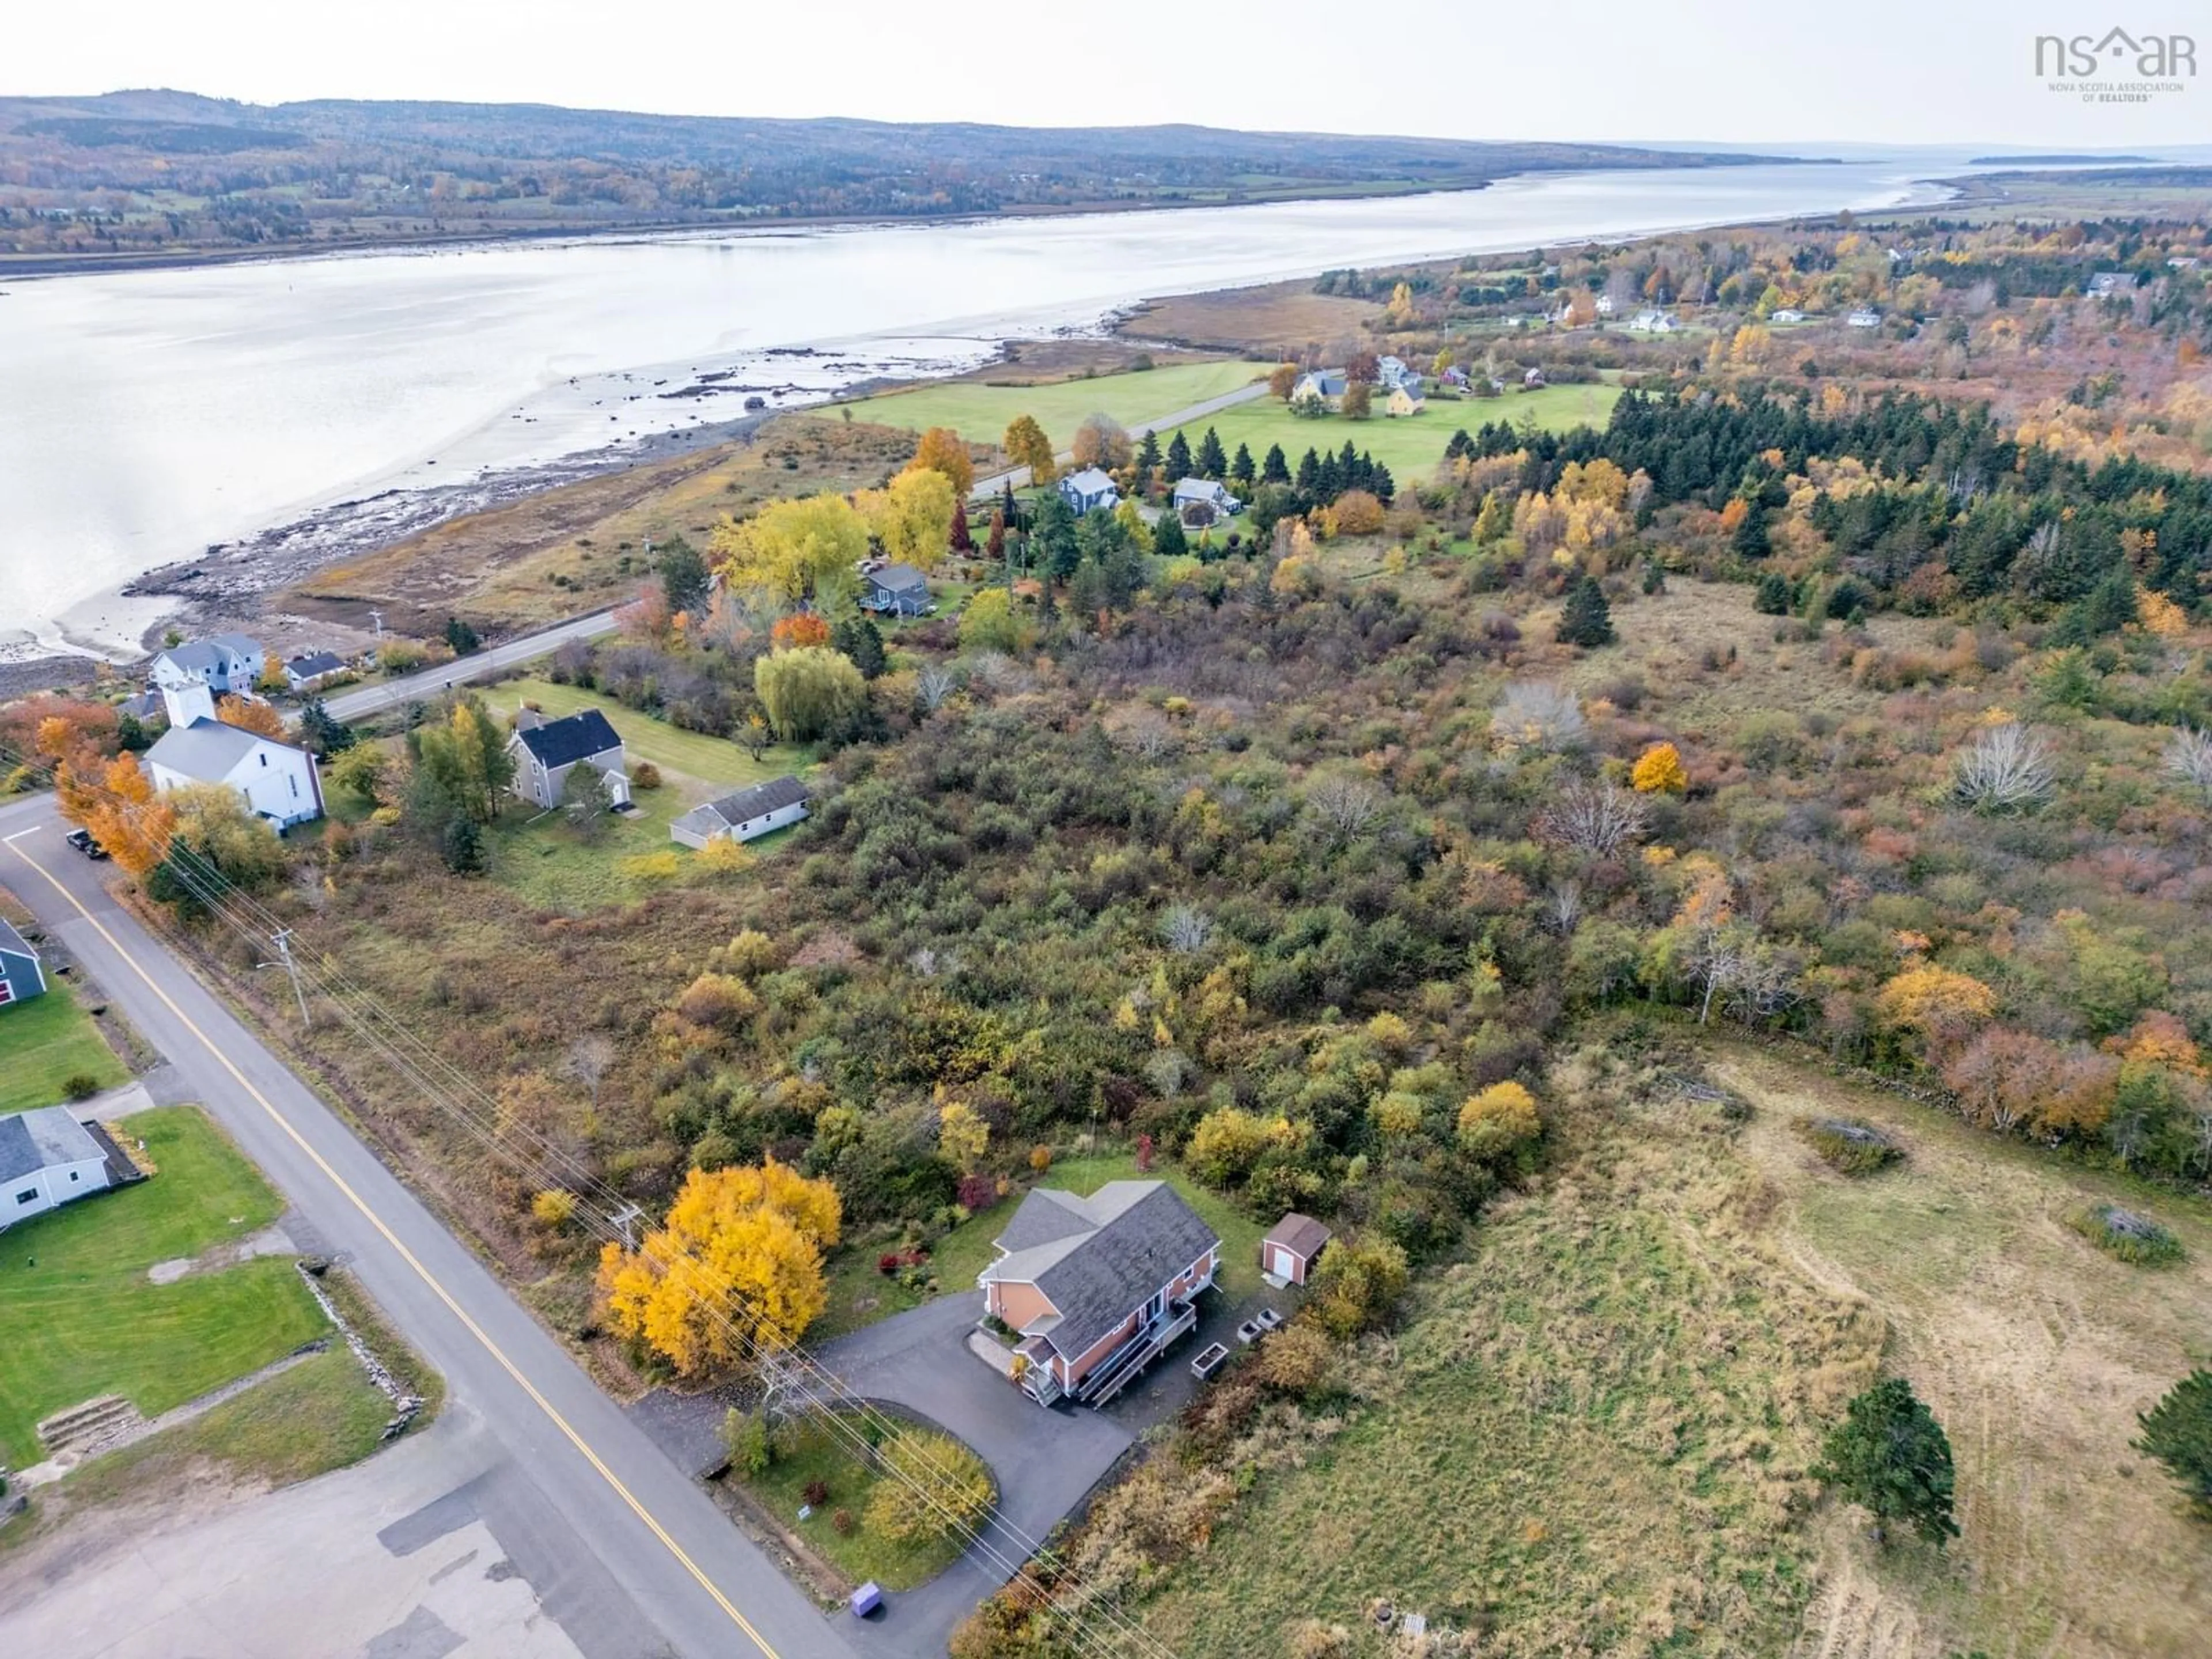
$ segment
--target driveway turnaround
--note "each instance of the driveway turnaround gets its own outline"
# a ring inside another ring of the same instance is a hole
[[[542,1535],[555,1580],[602,1584],[625,1620],[675,1655],[726,1659],[845,1659],[846,1640],[581,1370],[574,1360],[319,1098],[100,884],[111,866],[91,866],[65,846],[51,796],[0,807],[0,877],[50,931],[58,935],[128,1020],[172,1062],[183,1085],[217,1118],[335,1253],[347,1260],[387,1316],[446,1377],[453,1406],[475,1413],[516,1492],[514,1512],[560,1519]],[[252,1574],[313,1574],[315,1564],[291,1553],[275,1534]],[[621,1659],[630,1650],[577,1640],[586,1659]]]

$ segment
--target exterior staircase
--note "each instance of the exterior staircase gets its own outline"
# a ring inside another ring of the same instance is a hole
[[[145,1426],[146,1420],[131,1401],[117,1395],[99,1396],[46,1419],[38,1425],[38,1434],[51,1460],[76,1462],[94,1455],[120,1442],[132,1437]]]
[[[1085,1379],[1075,1391],[1075,1397],[1096,1408],[1103,1407],[1138,1376],[1156,1357],[1197,1325],[1198,1315],[1194,1304],[1171,1304],[1162,1318],[1142,1328]]]

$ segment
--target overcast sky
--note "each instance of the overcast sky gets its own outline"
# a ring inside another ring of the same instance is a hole
[[[666,0],[628,6],[569,0],[106,0],[95,6],[12,0],[0,58],[0,94],[75,94],[157,85],[264,102],[321,96],[531,102],[688,113],[978,119],[1029,125],[1167,122],[1488,138],[2001,143],[2094,148],[2202,141],[2212,133],[2212,90],[2201,76],[2144,105],[2088,104],[2034,75],[2035,34],[2196,30],[2212,56],[2212,25],[2200,0],[1863,0],[1850,6],[1790,8],[1763,0],[1580,0],[1571,5],[1475,0],[1212,0],[1079,9],[1058,3],[959,9],[891,0]]]

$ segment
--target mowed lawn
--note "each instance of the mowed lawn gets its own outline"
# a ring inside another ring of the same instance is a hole
[[[997,445],[1015,417],[1029,413],[1042,425],[1057,449],[1066,449],[1082,422],[1092,413],[1105,413],[1132,430],[1265,377],[1270,366],[1238,361],[1188,364],[1031,386],[992,386],[978,381],[948,382],[866,399],[850,405],[855,418],[920,432],[933,426],[950,427],[970,443]]]
[[[1307,448],[1339,451],[1347,440],[1386,466],[1401,486],[1432,475],[1454,432],[1462,427],[1471,431],[1501,420],[1516,424],[1530,416],[1546,430],[1565,430],[1583,423],[1603,427],[1621,392],[1617,386],[1591,385],[1551,387],[1493,398],[1429,402],[1425,414],[1393,419],[1378,413],[1364,422],[1333,416],[1318,420],[1293,417],[1285,405],[1268,398],[1223,410],[1180,428],[1194,452],[1209,426],[1216,431],[1227,453],[1233,458],[1239,443],[1248,445],[1255,464],[1262,461],[1270,445],[1279,444],[1292,471]],[[1160,435],[1164,447],[1174,434],[1164,430]]]
[[[73,1204],[10,1228],[0,1245],[0,1462],[21,1468],[40,1458],[34,1426],[40,1419],[104,1393],[121,1394],[149,1418],[274,1360],[327,1330],[327,1322],[286,1258],[264,1258],[156,1285],[146,1273],[157,1262],[198,1255],[265,1227],[282,1210],[276,1194],[197,1108],[174,1107],[142,1113],[123,1121],[124,1133],[142,1139],[160,1172],[151,1181]]]
[[[669,824],[691,807],[745,787],[805,770],[812,760],[809,750],[793,745],[771,745],[757,761],[735,742],[676,727],[591,690],[526,678],[490,688],[486,700],[495,713],[508,716],[527,701],[556,720],[590,708],[603,711],[622,738],[630,762],[647,761],[664,775],[660,788],[633,791],[636,813],[611,815],[605,835],[595,843],[585,843],[558,816],[544,816],[527,804],[511,808],[489,836],[493,880],[542,908],[574,912],[635,900],[668,878],[631,862],[650,854],[673,854],[679,872],[695,854],[670,840]],[[747,844],[764,854],[787,838],[787,831]]]
[[[53,1104],[64,1099],[65,1081],[79,1075],[91,1078],[102,1089],[125,1082],[129,1073],[76,1000],[74,988],[49,969],[46,994],[0,1010],[0,1114]]]

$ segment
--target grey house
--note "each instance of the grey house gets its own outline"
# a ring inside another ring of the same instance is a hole
[[[258,680],[267,659],[261,642],[240,635],[225,634],[191,641],[161,652],[154,659],[150,677],[156,685],[165,687],[197,682],[219,696],[252,692]]]
[[[0,918],[0,1009],[45,994],[47,986],[40,957],[16,929],[4,920]]]
[[[68,1107],[57,1105],[0,1117],[0,1230],[112,1185],[108,1151]]]
[[[878,613],[911,617],[923,615],[931,606],[926,576],[921,571],[908,564],[893,562],[862,575],[861,608]]]
[[[550,722],[532,710],[519,712],[508,747],[517,763],[514,786],[515,793],[550,811],[561,804],[568,778],[577,765],[586,765],[603,775],[614,805],[628,805],[630,793],[622,740],[602,712],[592,708]]]
[[[1172,497],[1173,506],[1180,512],[1194,504],[1201,503],[1211,508],[1214,517],[1220,518],[1231,517],[1241,511],[1243,503],[1218,482],[1194,477],[1181,479],[1175,484]]]
[[[1061,477],[1054,487],[1078,516],[1097,508],[1113,509],[1119,504],[1118,489],[1110,476],[1098,468],[1091,467]]]
[[[795,776],[787,775],[730,794],[691,810],[672,823],[670,832],[673,842],[698,850],[716,839],[749,841],[806,817],[810,788]]]

